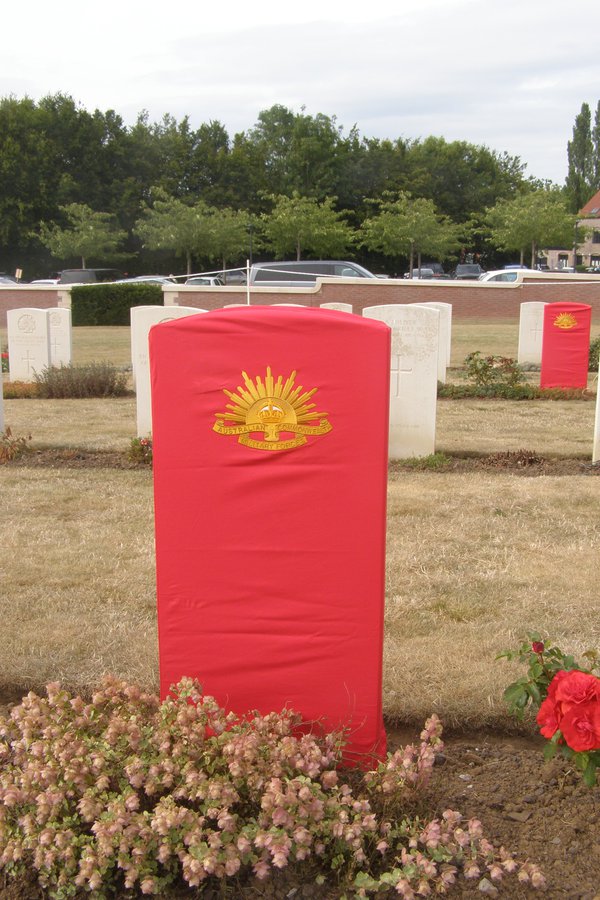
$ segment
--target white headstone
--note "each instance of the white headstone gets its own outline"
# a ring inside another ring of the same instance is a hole
[[[377,319],[389,325],[392,331],[391,350],[390,409],[390,431],[389,454],[391,460],[430,455],[435,452],[435,436],[437,393],[438,353],[440,334],[440,311],[415,304],[370,307],[363,310],[363,315]]]
[[[351,313],[353,312],[353,308],[352,304],[345,303],[339,302],[332,302],[328,303],[319,304],[321,308]]]
[[[519,334],[517,360],[518,364],[531,364],[541,366],[542,350],[544,308],[546,304],[542,302],[526,302],[520,304]]]
[[[304,306],[306,305],[302,304],[284,303],[281,303],[277,304],[272,304],[273,306],[282,307],[306,307]]]
[[[39,374],[50,365],[50,345],[47,310],[34,308],[11,309],[7,313],[8,347],[9,351],[9,377],[11,381],[20,381],[33,382],[35,373]]]
[[[433,301],[418,304],[418,305],[438,309],[440,313],[440,334],[438,364],[438,381],[446,383],[446,372],[447,368],[450,364],[451,352],[452,308],[452,304],[444,302]]]
[[[206,310],[189,307],[164,307],[155,305],[132,307],[130,311],[132,355],[132,367],[135,372],[137,437],[146,437],[152,433],[151,388],[149,360],[148,339],[150,328],[154,325],[191,315],[206,312]]]
[[[592,462],[595,463],[600,461],[600,366],[599,364],[598,378],[596,390],[596,397],[595,420],[593,447]]]
[[[72,345],[71,308],[58,307],[47,310],[50,347],[50,365],[55,366],[70,365],[72,361]]]

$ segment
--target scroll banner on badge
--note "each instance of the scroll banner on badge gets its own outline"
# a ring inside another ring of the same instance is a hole
[[[544,388],[579,388],[584,390],[587,386],[591,321],[591,306],[585,304],[569,303],[552,303],[546,305],[543,314],[543,335],[540,386]]]
[[[223,706],[241,715],[256,708],[263,713],[293,708],[318,729],[348,729],[348,761],[369,765],[386,750],[382,713],[382,675],[390,345],[390,330],[385,324],[329,310],[273,307],[242,307],[214,311],[155,326],[150,331],[160,677],[162,697],[184,676],[194,676]]]

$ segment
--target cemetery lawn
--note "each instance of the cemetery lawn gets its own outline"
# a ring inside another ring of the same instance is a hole
[[[575,656],[592,646],[600,650],[600,627],[597,611],[600,469],[591,465],[594,402],[439,401],[436,447],[450,459],[437,468],[421,470],[398,464],[390,466],[383,701],[391,747],[414,740],[427,714],[438,712],[448,736],[447,762],[437,770],[431,803],[481,818],[490,837],[542,866],[550,886],[544,897],[599,900],[598,789],[588,790],[563,761],[544,762],[533,722],[518,727],[503,709],[502,689],[523,672],[495,656],[515,644],[528,630],[539,630]],[[126,454],[135,431],[135,399],[5,402],[5,420],[15,435],[31,434],[31,453],[0,468],[3,509],[3,551],[0,562],[3,639],[0,654],[0,708],[54,679],[87,695],[106,671],[156,691],[158,682],[151,471],[129,462]],[[516,356],[516,324],[455,324],[455,366],[471,350]],[[129,329],[75,329],[75,362],[108,359],[121,366],[129,363]],[[269,884],[234,891],[233,896],[282,898],[294,885],[288,882],[285,890]],[[41,896],[32,888],[2,889],[0,900]],[[504,896],[530,898],[539,895],[512,885]],[[294,896],[336,897],[319,891],[314,884]],[[476,883],[449,896],[480,896]]]

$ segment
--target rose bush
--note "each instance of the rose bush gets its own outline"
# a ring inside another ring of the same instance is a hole
[[[559,749],[583,771],[586,783],[594,786],[600,761],[600,679],[593,672],[600,668],[596,651],[586,651],[587,666],[577,663],[575,659],[535,634],[528,637],[517,651],[506,651],[498,658],[517,659],[528,664],[528,675],[514,682],[505,689],[504,696],[511,711],[521,718],[528,707],[539,707],[536,718],[541,733],[549,742],[546,752],[548,759]]]

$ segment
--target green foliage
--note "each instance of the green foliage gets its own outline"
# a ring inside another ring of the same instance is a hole
[[[568,210],[564,194],[557,187],[548,187],[532,191],[521,193],[513,199],[500,201],[486,212],[484,221],[490,232],[493,245],[499,249],[519,252],[522,263],[527,251],[531,251],[531,268],[535,266],[538,248],[546,246],[572,246],[576,218]]]
[[[596,723],[596,749],[580,750],[570,746],[560,728],[567,728],[565,720],[569,707],[580,707],[580,713],[585,714],[584,705],[590,704],[596,708],[600,706],[600,679],[593,674],[600,671],[600,656],[594,649],[583,653],[584,663],[579,662],[536,632],[528,634],[517,649],[504,651],[495,658],[521,662],[528,667],[526,675],[509,684],[502,694],[510,712],[521,722],[527,710],[538,711],[538,722],[549,742],[544,753],[546,759],[552,758],[558,750],[581,770],[586,784],[593,787],[596,782],[596,771],[600,764],[600,732]],[[556,700],[556,686],[560,677],[569,672],[581,672],[590,677],[586,683],[586,692],[582,691],[580,686],[570,697],[566,692],[561,702]],[[555,704],[559,705],[553,710],[544,710],[544,706]],[[584,733],[589,726],[589,722],[581,726]],[[592,721],[600,722],[597,715]],[[550,723],[548,730],[543,730]]]
[[[129,460],[136,463],[152,466],[153,456],[153,446],[151,437],[136,437],[131,440],[128,456]]]
[[[438,213],[432,200],[421,198],[413,198],[409,193],[401,193],[396,199],[386,199],[377,201],[378,213],[366,219],[361,226],[362,244],[372,250],[381,252],[388,256],[397,257],[407,254],[410,259],[411,269],[415,253],[419,255],[426,254],[436,258],[445,258],[452,250],[456,250],[460,246],[457,227],[446,218]]]
[[[337,896],[364,896],[390,887],[403,897],[444,893],[458,878],[487,874],[497,883],[509,872],[535,887],[543,887],[544,878],[532,862],[519,863],[485,839],[481,823],[448,809],[430,822],[412,813],[423,801],[437,753],[443,749],[440,720],[432,715],[420,735],[420,743],[401,748],[365,773],[340,767],[344,742],[341,734],[308,733],[301,716],[290,710],[264,715],[251,711],[241,717],[225,711],[191,679],[183,679],[164,701],[114,678],[107,678],[89,701],[69,694],[56,683],[48,684],[46,698],[31,692],[0,723],[0,850],[7,882],[33,872],[46,897],[63,900],[88,893],[99,900],[127,892],[164,897],[171,886],[231,896],[241,879],[261,881],[286,868],[331,888]]]
[[[0,465],[18,458],[30,450],[28,444],[31,440],[31,435],[25,436],[13,436],[11,428],[7,426],[3,432],[0,432]]]
[[[321,201],[336,196],[335,211],[344,210],[354,229],[370,214],[366,198],[383,199],[386,192],[411,191],[413,195],[434,202],[440,213],[460,223],[502,198],[512,198],[524,183],[522,163],[515,158],[461,141],[450,142],[437,138],[387,140],[361,136],[356,127],[345,132],[332,115],[299,113],[278,104],[260,112],[255,126],[230,138],[222,123],[213,120],[194,129],[186,116],[179,121],[168,114],[155,123],[143,112],[129,128],[113,110],[88,112],[67,95],[55,94],[37,101],[12,97],[0,98],[0,224],[1,268],[8,271],[22,265],[26,278],[45,275],[58,265],[37,237],[41,221],[50,229],[66,229],[65,209],[76,203],[114,216],[115,228],[129,233],[123,250],[136,255],[137,271],[172,270],[176,263],[172,242],[137,236],[133,230],[142,208],[150,208],[159,191],[190,209],[202,198],[207,207],[226,208],[256,216],[269,211],[269,196],[299,196]],[[189,251],[203,260],[205,248],[202,240]],[[184,247],[176,252],[188,255]]]
[[[294,192],[291,197],[280,195],[270,197],[274,205],[271,213],[262,215],[262,229],[265,241],[272,249],[276,257],[283,258],[292,253],[296,259],[300,259],[303,252],[309,252],[317,258],[343,258],[353,240],[351,228],[343,219],[343,215],[333,208],[335,198],[327,197],[321,202]]]
[[[596,108],[594,129],[591,124],[591,111],[588,103],[583,103],[574,123],[572,136],[572,140],[568,142],[567,147],[568,171],[565,186],[566,193],[570,202],[570,208],[573,213],[577,213],[589,200],[600,187],[600,101]]]
[[[480,351],[474,351],[465,357],[466,375],[478,386],[486,386],[494,384],[501,384],[514,387],[525,382],[525,377],[522,369],[513,358],[490,355],[483,357]]]
[[[106,284],[78,285],[71,288],[72,322],[74,326],[89,325],[130,325],[130,307],[142,305],[163,305],[163,293],[160,284],[138,284],[134,283]]]
[[[451,463],[451,458],[440,452],[423,457],[411,457],[394,461],[394,466],[399,466],[405,468],[410,468],[421,471],[446,469]]]
[[[210,210],[206,203],[200,199],[193,203],[184,201],[168,195],[164,190],[154,189],[154,199],[152,207],[146,207],[135,225],[135,232],[141,239],[144,246],[152,249],[171,250],[178,256],[185,256],[188,275],[192,270],[192,258],[210,258],[213,252],[213,247],[210,223]]]
[[[110,362],[100,362],[79,366],[67,365],[53,366],[43,369],[41,373],[34,373],[38,391],[38,396],[44,399],[60,399],[73,398],[78,399],[96,397],[119,397],[127,394],[127,374],[118,371]]]
[[[1,372],[6,374],[9,370],[9,357],[8,348],[5,344],[2,348],[0,357],[1,359]]]
[[[600,364],[600,337],[599,337],[591,341],[590,347],[588,368],[590,372],[598,372]]]
[[[117,251],[127,234],[118,228],[111,213],[96,212],[84,204],[72,203],[59,208],[68,223],[64,228],[55,223],[51,224],[41,223],[39,238],[57,260],[67,260],[73,257],[80,257],[82,267],[86,268],[86,263],[93,259],[97,261],[117,260],[124,257]]]

